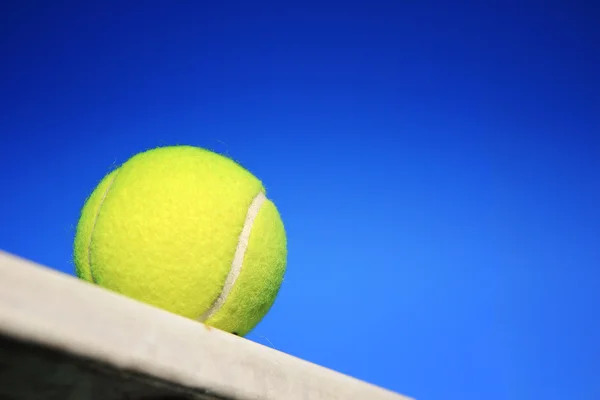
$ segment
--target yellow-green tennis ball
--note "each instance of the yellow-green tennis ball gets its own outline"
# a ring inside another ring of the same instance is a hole
[[[77,227],[74,244],[74,260],[77,274],[80,278],[135,299],[238,335],[245,335],[256,326],[272,306],[281,285],[286,267],[286,234],[278,210],[265,194],[265,189],[259,179],[231,159],[201,148],[190,146],[170,146],[157,148],[137,154],[103,178],[84,204]]]

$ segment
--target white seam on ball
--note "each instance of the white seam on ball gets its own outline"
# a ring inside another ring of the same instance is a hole
[[[241,272],[245,254],[248,247],[251,230],[255,220],[266,198],[265,194],[261,191],[256,195],[248,209],[246,217],[237,245],[233,260],[223,288],[221,292],[209,309],[200,316],[199,321],[204,322],[220,310],[226,301],[235,283]]]
[[[111,180],[106,189],[100,201],[94,217],[94,221],[92,227],[90,235],[90,239],[88,245],[88,265],[92,282],[97,283],[93,273],[91,259],[91,248],[93,236],[98,218],[100,211],[105,200],[119,172],[117,171]]]

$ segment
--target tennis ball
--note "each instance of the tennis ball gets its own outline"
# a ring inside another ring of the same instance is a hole
[[[285,229],[276,206],[267,198],[261,181],[233,160],[205,149],[191,146],[165,146],[138,153],[103,178],[84,203],[77,226],[74,242],[74,260],[76,273],[79,278],[140,301],[229,332],[244,336],[255,327],[271,308],[278,293],[285,272],[287,254]]]

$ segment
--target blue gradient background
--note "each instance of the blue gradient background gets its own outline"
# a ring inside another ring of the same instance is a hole
[[[139,151],[160,145],[193,144],[232,156],[261,178],[282,214],[289,236],[289,269],[277,303],[249,339],[419,399],[600,399],[600,325],[598,321],[600,266],[600,104],[598,15],[591,2],[395,2],[332,3],[320,2],[101,2],[21,2],[1,5],[0,178],[0,248],[72,274],[71,250],[75,224],[83,201],[106,171]]]

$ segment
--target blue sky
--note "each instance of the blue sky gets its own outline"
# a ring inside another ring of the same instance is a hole
[[[599,54],[598,13],[589,2],[360,2],[106,2],[98,3],[25,1],[1,7],[0,161],[3,191],[0,200],[0,248],[73,274],[71,256],[74,229],[83,201],[106,171],[138,152],[159,145],[186,144],[201,146],[233,157],[259,177],[282,214],[289,240],[288,272],[276,304],[249,339],[419,399],[600,399],[600,324],[597,319],[600,278],[600,147]]]

